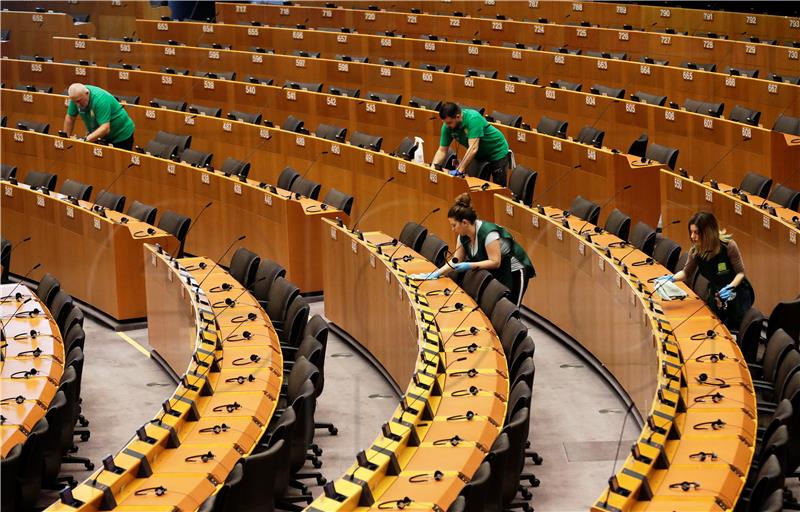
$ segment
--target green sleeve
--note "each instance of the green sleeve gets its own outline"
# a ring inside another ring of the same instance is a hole
[[[442,124],[440,140],[440,146],[446,147],[450,145],[453,139],[450,131],[445,124]]]
[[[485,129],[488,125],[488,122],[479,114],[475,116],[470,116],[469,120],[465,119],[465,128],[467,135],[467,139],[474,139],[483,137]]]
[[[78,110],[76,104],[72,101],[70,99],[68,107],[67,114],[68,115],[72,117],[76,117],[78,114]]]
[[[110,123],[111,117],[111,105],[109,101],[96,101],[93,107],[96,123],[97,121],[98,126],[106,123]]]

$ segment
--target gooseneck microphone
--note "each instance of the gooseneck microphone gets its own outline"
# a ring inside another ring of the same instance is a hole
[[[25,280],[33,271],[41,267],[41,263],[37,263],[27,271],[12,289],[4,298],[13,297],[16,290]],[[30,239],[29,237],[22,241],[26,241]],[[16,245],[22,244],[21,242]]]
[[[433,214],[441,210],[438,206],[427,213],[417,224],[422,226],[426,220]],[[392,253],[389,257],[389,261],[392,262],[395,255],[403,245],[398,243],[398,246]]]
[[[188,235],[196,225],[204,211],[210,207],[215,201],[210,201],[204,205],[194,218],[189,227],[184,237],[184,241],[188,239]],[[175,249],[174,253],[170,254],[170,258],[174,259],[177,253],[180,249],[180,245]]]
[[[323,151],[318,153],[315,157],[300,176],[297,181],[304,180],[311,170],[316,164],[319,160],[322,155],[328,154],[328,151]],[[291,192],[289,197],[291,198]],[[299,197],[299,194],[296,195]]]
[[[632,188],[632,184],[628,184],[617,190],[614,194],[598,207],[599,210],[608,205],[612,201],[621,193],[625,190]],[[586,221],[581,227],[578,231],[578,235],[583,235],[583,230],[589,222],[587,219]]]
[[[371,207],[376,199],[387,184],[395,179],[395,177],[391,176],[383,182],[374,195],[368,205],[361,214],[355,223],[352,229],[351,228],[351,233],[356,233],[357,226]]]
[[[114,184],[121,178],[128,169],[135,165],[132,161],[127,167],[123,168],[95,199],[95,206],[98,206],[101,198],[108,193],[109,193]]]
[[[213,271],[219,264],[221,260],[231,249],[236,243],[241,241],[247,238],[245,234],[236,239],[232,242],[230,244],[226,249],[217,259],[214,264],[208,272],[206,276],[198,283],[197,288],[200,288],[206,279],[211,275]]]
[[[559,177],[540,195],[545,196],[551,191],[568,175],[574,170],[582,167],[582,164],[577,164],[569,169]],[[537,202],[537,206],[539,207],[543,206]],[[544,213],[541,210],[540,213]]]

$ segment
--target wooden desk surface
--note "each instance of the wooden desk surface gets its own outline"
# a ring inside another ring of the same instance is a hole
[[[441,292],[445,287],[458,290],[450,279],[421,282],[409,282],[407,274],[432,271],[434,265],[404,246],[376,246],[392,240],[381,232],[363,232],[363,239],[327,220],[322,242],[326,297],[326,316],[347,332],[375,357],[395,382],[400,385],[412,376],[402,402],[387,425],[395,439],[379,436],[366,452],[368,461],[376,465],[374,470],[353,465],[346,473],[365,483],[377,504],[407,496],[413,500],[412,511],[416,507],[431,509],[435,504],[446,510],[482,461],[485,452],[495,440],[504,422],[508,392],[508,370],[502,348],[490,322],[468,295],[457,292],[445,297]],[[312,505],[313,510],[368,510],[357,505],[364,490],[346,476],[336,481],[337,491],[345,496],[341,502],[320,496]],[[457,329],[467,329],[479,327],[481,335],[469,338],[480,348],[470,354],[458,349],[453,333]],[[462,393],[466,384],[462,376],[468,369],[476,369],[481,389],[476,396]],[[408,480],[413,474],[442,470],[445,476],[441,481],[421,484]],[[387,474],[389,454],[398,461],[399,475]],[[464,440],[456,446],[438,441],[456,434]],[[457,420],[469,410],[477,415],[470,422]],[[416,430],[420,444],[409,442],[410,429]],[[454,300],[463,304],[462,308],[454,308]]]
[[[31,237],[30,242],[15,248],[10,271],[22,276],[35,265],[41,263],[40,267],[29,274],[30,278],[37,281],[47,272],[57,275],[63,286],[74,297],[89,304],[117,320],[126,320],[144,318],[146,310],[143,288],[144,271],[139,253],[144,243],[157,243],[168,250],[177,250],[177,239],[162,230],[115,212],[99,213],[91,210],[91,203],[72,204],[64,195],[54,192],[47,194],[31,190],[27,185],[2,182],[2,231],[11,241]],[[10,163],[14,161],[7,153],[19,138],[32,140],[31,135],[20,132],[15,136],[3,128],[3,162]],[[120,222],[123,217],[129,219],[127,223]],[[149,235],[148,228],[154,229]]]
[[[0,403],[3,419],[0,429],[0,454],[4,459],[16,445],[24,442],[36,423],[44,417],[55,394],[63,373],[65,357],[63,341],[58,326],[46,306],[26,284],[0,284],[0,315],[4,339],[1,351],[3,356],[0,362],[0,392],[3,398]],[[21,373],[36,369],[36,374]],[[31,352],[40,350],[38,354]],[[21,299],[16,299],[18,293]]]
[[[690,480],[701,482],[701,486],[731,508],[742,491],[753,454],[756,408],[750,372],[739,363],[742,353],[727,330],[696,295],[681,283],[688,295],[685,300],[663,301],[657,294],[651,301],[655,278],[668,272],[658,264],[648,264],[646,255],[628,246],[616,247],[619,239],[608,233],[595,234],[594,227],[574,218],[563,220],[559,209],[544,208],[544,213],[500,197],[495,198],[496,216],[523,246],[540,271],[531,282],[523,304],[577,341],[611,372],[647,421],[636,445],[641,456],[629,456],[616,475],[619,485],[631,493],[627,498],[609,489],[602,491],[592,510],[642,510],[654,505],[655,501],[637,501],[638,491],[648,484],[658,498],[667,498],[686,504],[693,499],[668,488],[672,482]],[[706,442],[717,451],[731,454],[729,461],[739,474],[726,463],[700,463],[690,456],[692,452],[682,443]],[[717,404],[697,398],[721,388],[702,384],[698,378],[703,372],[711,379],[723,379],[732,392]],[[734,356],[713,364],[702,355],[720,350]],[[714,432],[703,430],[701,423],[719,418],[727,424]],[[654,463],[662,454],[666,463],[662,469]],[[580,297],[582,307],[575,307],[575,297]]]
[[[741,251],[747,275],[755,291],[755,305],[767,315],[778,302],[794,299],[800,289],[800,247],[798,243],[800,228],[792,219],[800,214],[757,196],[745,194],[746,201],[730,192],[733,186],[719,182],[716,189],[709,183],[699,183],[696,179],[686,178],[662,169],[661,174],[661,199],[664,234],[689,249],[687,222],[695,212],[703,210],[712,212],[718,220],[720,227],[732,235]],[[674,220],[680,220],[680,224],[669,224]]]
[[[173,259],[165,252],[149,244],[144,246],[142,255],[147,278],[148,314],[151,346],[181,375],[180,383],[166,403],[171,412],[159,411],[155,418],[144,426],[148,440],[144,441],[135,436],[113,459],[120,470],[116,473],[100,470],[74,489],[74,497],[84,503],[76,510],[87,512],[103,511],[102,496],[94,484],[99,483],[109,487],[116,504],[115,510],[195,510],[213,493],[218,490],[240,457],[250,454],[265,431],[277,404],[276,395],[283,382],[283,362],[278,338],[266,314],[243,288],[235,284],[231,290],[222,292],[213,291],[223,282],[234,283],[230,275],[208,258]],[[241,367],[260,375],[256,380],[239,385],[224,382],[225,370],[218,367],[218,361],[235,360],[240,350],[259,352],[262,356],[257,365]],[[214,304],[232,295],[239,298],[231,311],[244,316],[254,312],[258,320],[237,324],[224,319]],[[246,343],[227,340],[244,326],[257,335]],[[214,455],[208,463],[186,458],[210,452]],[[76,509],[56,502],[48,511],[71,511]],[[164,495],[140,490],[159,486],[166,487]],[[149,477],[138,473],[144,464],[153,471]],[[212,430],[223,423],[228,426],[216,434]],[[225,406],[235,403],[240,405],[229,412]],[[207,263],[205,271],[199,268],[199,262]]]

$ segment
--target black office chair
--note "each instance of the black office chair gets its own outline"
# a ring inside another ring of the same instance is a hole
[[[66,334],[64,338],[65,354],[68,356],[73,349],[79,348],[83,350],[85,343],[85,331],[83,330],[82,323],[76,322],[72,323],[72,326],[65,330]],[[73,320],[69,317],[77,311],[80,312],[79,308],[75,306],[69,316],[66,322],[68,325]]]
[[[219,107],[215,107],[205,106],[197,104],[188,104],[188,112],[195,114],[200,114],[211,117],[215,117],[220,118],[222,114],[222,109]]]
[[[517,114],[508,114],[494,110],[491,115],[494,120],[504,125],[519,128],[522,124],[522,116]]]
[[[599,84],[594,84],[590,89],[590,93],[605,96],[621,99],[625,98],[625,89],[621,88],[617,88],[604,86]]]
[[[655,246],[656,231],[646,223],[639,221],[634,227],[630,236],[629,242],[635,247],[646,254],[652,257]]]
[[[342,211],[348,215],[351,213],[354,197],[348,194],[346,194],[334,188],[333,188],[328,191],[322,203],[329,205]]]
[[[647,159],[646,155],[648,143],[648,137],[647,132],[643,133],[635,140],[630,145],[627,153],[631,155],[637,156],[643,159]]]
[[[270,287],[266,304],[261,304],[272,321],[280,321],[284,318],[291,303],[298,297],[300,292],[299,288],[282,277],[277,277]]]
[[[486,512],[485,507],[485,503],[490,494],[493,494],[493,488],[490,492],[489,485],[491,474],[491,465],[487,462],[482,462],[470,481],[464,487],[461,492],[466,501],[465,512]]]
[[[64,321],[69,313],[74,307],[74,303],[73,298],[62,289],[57,292],[54,297],[51,306],[49,306],[50,311],[59,328],[63,330]]]
[[[60,192],[65,195],[76,198],[80,200],[88,201],[91,195],[92,189],[92,185],[87,185],[71,179],[66,179],[61,187]]]
[[[532,393],[531,389],[526,382],[518,382],[511,390],[508,397],[506,421],[511,418],[520,410],[524,408],[530,408],[532,401]],[[531,360],[532,358],[526,355],[525,359]],[[520,365],[523,358],[519,360]]]
[[[229,112],[227,116],[229,119],[259,125],[261,125],[262,121],[262,113],[251,113],[235,110]]]
[[[373,92],[367,92],[367,96],[370,100],[398,105],[402,104],[402,95],[398,94]]]
[[[779,490],[782,494],[785,480],[784,474],[777,456],[772,455],[761,464],[754,481],[755,482],[748,497],[741,497],[739,507],[748,512],[763,512],[763,505],[772,495]]]
[[[776,184],[770,193],[769,200],[789,209],[796,211],[800,211],[800,192],[794,190],[781,184]]]
[[[450,71],[450,66],[447,64],[439,64],[421,63],[418,69],[429,71],[433,71],[444,72],[446,73]]]
[[[566,134],[568,126],[568,122],[555,119],[543,115],[536,128],[537,132],[561,138],[566,138]]]
[[[490,318],[492,325],[497,333],[502,333],[510,318],[519,318],[519,308],[507,298],[503,297],[498,301]]]
[[[278,457],[283,451],[286,440],[277,440],[272,446],[261,451],[257,450],[249,456],[239,459],[242,466],[242,477],[235,484],[230,486],[224,500],[223,510],[227,512],[270,512],[275,510],[274,486],[272,484],[281,465],[287,464],[287,460],[282,460]]]
[[[765,199],[768,197],[770,189],[772,185],[772,179],[754,172],[747,172],[743,178],[739,186],[739,189],[750,194],[756,195]]]
[[[413,159],[417,149],[418,145],[414,137],[404,137],[396,149],[391,153],[392,155],[409,161]]]
[[[383,137],[372,135],[357,131],[351,133],[350,144],[362,148],[369,149],[373,151],[380,151],[383,141]]]
[[[185,76],[189,76],[189,69],[183,68],[176,68],[164,66],[159,67],[159,72],[163,74],[168,74]],[[151,100],[151,106],[157,106],[152,104],[154,103]],[[170,103],[175,103],[174,101]],[[161,44],[163,43],[158,43]],[[163,106],[165,105],[160,105]],[[169,108],[171,107],[166,107]]]
[[[570,211],[573,215],[594,225],[598,225],[600,210],[600,206],[593,202],[579,195],[574,198],[570,207]]]
[[[76,303],[64,320],[64,327],[61,333],[67,333],[64,335],[65,339],[64,343],[65,349],[65,354],[68,353],[71,346],[66,341],[66,337],[74,325],[78,325],[83,328],[85,318],[83,313],[79,306]]]
[[[653,143],[646,148],[645,156],[647,159],[656,161],[666,165],[670,168],[674,170],[679,153],[678,149],[665,146]]]
[[[36,122],[32,121],[22,120],[17,123],[17,128],[21,130],[27,130],[32,131],[43,134],[49,134],[49,124],[45,123]]]
[[[213,157],[213,153],[208,153],[188,148],[182,152],[180,157],[181,161],[198,168],[207,168],[211,167]]]
[[[62,461],[62,455],[72,444],[72,431],[74,427],[72,412],[69,408],[65,394],[64,388],[74,386],[75,378],[74,369],[70,374],[69,368],[64,373],[58,390],[51,401],[45,415],[49,428],[42,442],[43,487],[51,489],[60,489],[64,485],[77,486],[77,481],[71,476],[58,477]],[[69,445],[62,448],[61,439],[61,432],[64,428],[69,430]]]
[[[12,179],[16,179],[17,173],[17,167],[3,163],[0,163],[0,178],[3,180],[8,181]]]
[[[229,274],[244,287],[249,289],[254,281],[258,267],[260,263],[260,259],[259,255],[243,247],[239,247],[232,256],[229,268]]]
[[[687,98],[684,102],[683,108],[687,111],[715,117],[720,117],[724,110],[724,103],[706,102],[689,98]]]
[[[533,358],[535,351],[535,343],[530,336],[526,336],[517,346],[514,350],[509,368],[509,375],[512,380],[515,380],[520,370],[521,365],[523,364],[524,360]]]
[[[402,67],[407,68],[410,66],[410,62],[408,60],[396,59],[388,59],[381,57],[378,60],[381,65],[397,67]]]
[[[680,66],[688,69],[697,70],[701,70],[711,72],[716,72],[716,63],[699,63],[695,62],[683,61]]]
[[[534,85],[538,84],[539,78],[535,76],[529,76],[517,74],[507,74],[507,81],[529,84]]]
[[[493,278],[491,274],[487,271],[482,269],[471,269],[463,274],[463,278],[460,285],[462,289],[470,295],[476,303],[479,303],[482,295],[489,283]]]
[[[2,488],[0,494],[0,507],[4,510],[20,510],[17,505],[19,492],[18,483],[19,476],[22,460],[23,444],[16,444],[7,454],[0,463],[0,474],[2,474]]]
[[[474,110],[483,116],[485,113],[485,107],[481,107],[472,105],[468,105],[463,103],[459,103],[460,106],[462,110],[467,109]]]
[[[507,298],[510,292],[508,288],[497,280],[493,278],[487,285],[480,299],[479,304],[486,316],[491,318],[491,316],[497,304],[501,298]]]
[[[489,167],[489,162],[485,161],[480,161],[477,159],[473,159],[469,164],[465,170],[465,174],[468,176],[478,178],[482,180],[487,181],[491,180],[491,175]]]
[[[321,189],[321,184],[305,178],[301,177],[294,181],[294,182],[290,188],[291,191],[300,196],[309,198],[314,200],[318,199]]]
[[[323,87],[323,83],[311,82],[305,82],[285,81],[284,87],[313,92],[322,92]]]
[[[274,80],[271,78],[260,77],[254,76],[248,76],[246,82],[259,85],[266,85],[270,86],[274,84]],[[260,53],[274,53],[274,50],[269,52],[257,52]]]
[[[521,509],[527,512],[533,512],[534,508],[529,505],[530,493],[520,485],[520,480],[525,464],[525,448],[529,432],[530,410],[524,407],[516,413],[506,424],[501,431],[508,436],[510,446],[506,474],[502,481],[501,495],[504,509]],[[521,491],[524,500],[515,501],[516,495]]]
[[[800,339],[800,322],[796,322],[800,315],[800,297],[793,300],[782,301],[777,304],[770,313],[767,325],[766,334],[768,338],[779,329],[783,329],[787,334],[795,340]]]
[[[507,362],[510,367],[514,361],[514,356],[523,340],[527,337],[528,330],[524,323],[519,319],[519,315],[512,315],[506,322],[504,326],[498,332]]]
[[[2,264],[2,275],[0,275],[0,283],[5,284],[9,283],[9,271],[11,260],[12,244],[6,238],[2,238],[0,253],[0,264]]]
[[[630,95],[631,100],[636,101],[642,102],[647,104],[659,106],[665,106],[667,100],[667,96],[663,95],[652,94],[641,91],[637,91]]]
[[[732,121],[748,124],[754,126],[758,126],[760,121],[761,112],[743,107],[737,104],[731,111],[728,118]]]
[[[619,210],[615,208],[608,216],[605,223],[604,230],[627,242],[629,235],[631,223],[631,218]]]
[[[759,74],[759,69],[749,69],[726,66],[723,70],[723,73],[735,76],[742,76],[752,78],[758,78]]]
[[[95,199],[95,204],[107,209],[123,213],[126,197],[123,195],[115,194],[104,189],[101,189],[98,193]]]
[[[601,148],[603,143],[605,132],[596,128],[587,125],[582,128],[575,140],[578,142],[596,147]]]
[[[227,157],[223,163],[220,169],[225,175],[236,176],[245,181],[250,171],[250,163],[242,161],[229,157]]]
[[[450,506],[448,507],[447,512],[463,512],[467,510],[466,505],[466,500],[464,496],[458,496]]]
[[[793,117],[782,114],[776,119],[771,130],[793,135],[800,135],[800,117]]]
[[[168,144],[155,140],[150,140],[145,145],[143,149],[146,154],[165,159],[174,159],[179,155],[178,146],[173,144]]]
[[[582,84],[570,82],[565,80],[556,80],[549,83],[550,87],[563,89],[580,92],[582,89]]]
[[[278,178],[277,186],[282,189],[286,190],[290,190],[295,181],[301,177],[300,173],[291,167],[287,166],[281,172]]]
[[[128,208],[127,215],[148,224],[154,225],[157,212],[157,208],[140,202],[135,199],[132,204]]]
[[[668,238],[657,235],[654,247],[653,256],[654,260],[661,264],[672,273],[678,272],[678,262],[681,251],[680,245]]]
[[[168,146],[176,146],[179,156],[186,149],[191,148],[192,136],[190,135],[179,134],[160,130],[156,134],[156,135],[154,140]]]
[[[485,70],[473,68],[469,68],[466,73],[467,76],[475,76],[485,78],[496,79],[498,74],[498,70]]]
[[[182,215],[170,210],[165,210],[160,217],[158,224],[158,228],[163,230],[171,234],[177,238],[179,242],[179,250],[176,257],[180,258],[183,257],[186,237],[192,220],[189,217]]]
[[[350,62],[369,63],[369,56],[357,56],[341,54],[336,54],[334,59]]]
[[[32,170],[27,172],[23,183],[33,188],[45,188],[50,191],[54,191],[57,183],[57,176],[56,174]]]
[[[441,108],[442,102],[441,100],[432,100],[415,96],[411,96],[409,102],[409,106],[417,108],[423,108],[434,111],[438,112]]]
[[[412,221],[405,224],[400,234],[399,241],[405,245],[413,249],[414,251],[419,252],[428,233],[425,227]]]
[[[304,121],[299,119],[292,115],[289,115],[285,121],[281,124],[281,129],[292,132],[298,133],[309,134],[308,130],[304,126]]]
[[[503,508],[502,499],[502,495],[499,491],[502,487],[504,478],[506,478],[510,446],[510,441],[507,434],[502,433],[496,438],[484,460],[489,463],[491,470],[490,478],[487,487],[493,492],[488,492],[484,504],[484,512],[502,512]]]
[[[292,301],[287,310],[284,318],[279,322],[272,322],[281,342],[287,358],[291,360],[295,358],[291,353],[291,349],[298,349],[305,337],[304,334],[308,321],[310,313],[310,307],[305,299],[301,297],[298,297]],[[312,363],[321,368],[322,363],[309,357]],[[312,339],[316,340],[316,338],[310,337]]]
[[[276,279],[280,277],[285,277],[286,273],[285,268],[278,263],[267,258],[262,258],[258,267],[253,285],[251,290],[256,299],[265,303],[268,299],[269,295],[269,291]]]
[[[740,347],[744,358],[747,363],[752,364],[757,363],[759,349],[762,344],[762,332],[764,329],[766,319],[761,311],[756,308],[751,307],[743,316],[737,337],[737,343]]]
[[[19,469],[17,476],[17,510],[28,510],[33,509],[40,495],[42,487],[42,475],[44,467],[43,452],[45,442],[49,427],[46,419],[42,418],[35,425],[22,446]]]
[[[347,128],[321,123],[318,127],[314,134],[318,137],[337,142],[344,142],[347,134]]]
[[[157,98],[153,98],[149,103],[151,107],[158,108],[162,108],[179,111],[185,112],[187,107],[187,103],[182,101],[174,101]]]
[[[438,268],[445,264],[446,259],[448,252],[448,246],[444,241],[434,234],[429,234],[425,239],[419,251],[421,255],[431,262]]]
[[[518,164],[511,172],[509,183],[509,187],[515,199],[528,206],[532,206],[532,200],[538,175],[536,171],[532,170]]]
[[[58,279],[50,273],[45,273],[39,282],[36,289],[36,293],[40,300],[49,308],[51,308],[55,295],[60,291],[60,283]]]
[[[343,96],[354,98],[360,98],[360,89],[356,88],[348,88],[337,86],[329,86],[329,93],[334,95]]]

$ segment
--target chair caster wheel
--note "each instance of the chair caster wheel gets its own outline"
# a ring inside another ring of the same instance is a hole
[[[531,479],[530,484],[531,482],[532,487],[539,487],[540,483],[540,480],[537,478],[533,478],[535,479]]]
[[[86,470],[93,470],[95,467],[94,463],[90,462],[85,462],[87,463],[84,463]]]
[[[523,499],[528,500],[532,499],[532,494],[530,491],[523,489],[521,492],[521,497],[522,495]]]
[[[81,441],[85,442],[89,440],[90,438],[90,433],[88,432],[84,433],[83,432],[80,436]]]
[[[330,435],[334,436],[338,435],[338,428],[334,426],[328,428]]]
[[[326,484],[327,483],[327,479],[324,477],[320,476],[316,478],[317,484],[317,485],[322,486]]]
[[[534,508],[529,505],[524,505],[523,507],[523,511],[526,512],[534,512]]]
[[[78,447],[75,445],[74,445],[68,449],[68,452],[73,454],[78,452]]]
[[[312,464],[315,469],[318,469],[322,467],[322,461],[317,460],[313,460],[315,461],[312,461]]]
[[[538,456],[533,457],[532,460],[535,465],[541,465],[543,461],[543,459],[542,457],[537,455]]]

